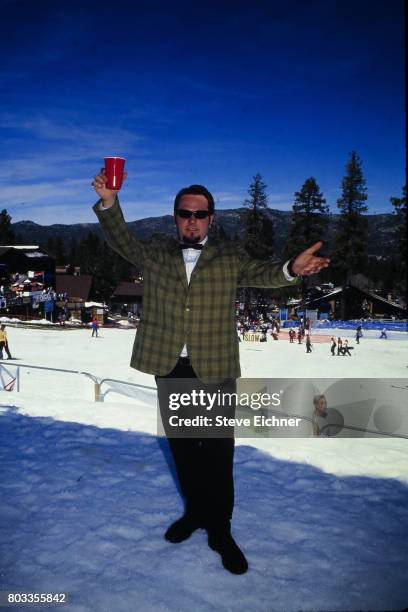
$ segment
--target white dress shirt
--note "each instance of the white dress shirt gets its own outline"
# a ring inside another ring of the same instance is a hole
[[[183,257],[185,265],[188,284],[190,284],[191,275],[194,269],[201,254],[201,249],[187,248],[182,250]],[[187,347],[185,343],[179,357],[188,357]],[[202,241],[197,244],[205,245],[209,237],[207,235]]]

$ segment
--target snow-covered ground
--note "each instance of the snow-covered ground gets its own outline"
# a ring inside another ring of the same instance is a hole
[[[170,545],[162,538],[167,525],[182,512],[166,440],[156,436],[155,392],[145,388],[138,399],[109,392],[104,403],[94,401],[94,383],[87,375],[36,370],[24,364],[86,372],[100,378],[120,379],[154,388],[154,378],[128,367],[135,330],[101,329],[99,338],[91,338],[88,330],[7,329],[11,351],[19,360],[4,363],[10,373],[21,364],[21,393],[3,391],[0,397],[0,467],[0,591],[70,593],[69,611],[185,611],[398,610],[408,606],[408,587],[405,574],[408,551],[408,440],[387,438],[354,439],[238,439],[235,460],[236,503],[232,530],[249,559],[250,571],[242,576],[233,576],[222,568],[219,556],[208,548],[202,529],[181,545]],[[313,353],[306,356],[305,347],[282,340],[265,344],[240,343],[243,377],[388,378],[401,379],[401,396],[405,404],[408,356],[406,342],[363,338],[350,357],[331,357],[328,343],[315,341]]]

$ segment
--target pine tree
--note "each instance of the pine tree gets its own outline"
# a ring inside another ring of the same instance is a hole
[[[0,244],[5,245],[11,245],[15,244],[15,235],[11,227],[11,217],[8,213],[6,209],[3,209],[0,214]]]
[[[55,240],[55,252],[56,264],[59,265],[64,265],[66,262],[66,257],[65,246],[63,240],[61,236],[57,236]]]
[[[244,218],[245,230],[244,244],[247,251],[253,258],[264,259],[273,255],[274,251],[274,230],[273,221],[267,211],[268,205],[268,198],[266,192],[266,185],[263,181],[259,173],[253,177],[253,181],[250,185],[248,190],[249,198],[245,199],[243,204],[248,209]]]
[[[112,256],[112,251],[106,242],[104,241],[100,243],[98,256],[95,268],[93,272],[93,292],[96,299],[100,301],[109,301],[112,294],[117,285],[117,279],[115,278],[114,259]]]
[[[329,209],[317,183],[314,177],[309,177],[304,183],[300,191],[295,192],[295,201],[293,207],[292,218],[287,241],[284,251],[284,259],[290,258],[295,256],[316,242],[324,240],[328,225],[328,217]]]
[[[268,208],[268,198],[266,192],[266,185],[263,181],[261,176],[258,172],[253,178],[253,180],[248,189],[248,193],[249,197],[244,200],[243,204],[247,209],[243,218],[245,232],[244,233],[243,242],[245,249],[251,257],[258,259],[266,259],[270,257],[274,254],[274,224]],[[241,298],[248,308],[254,299],[267,302],[271,290],[265,289],[256,289],[246,288],[240,292]]]
[[[70,243],[69,248],[68,261],[70,265],[70,266],[74,267],[78,265],[78,244],[76,238],[72,237]]]
[[[266,190],[267,185],[263,182],[262,177],[258,172],[253,178],[253,181],[250,185],[248,189],[248,193],[250,197],[245,199],[243,204],[250,209],[255,213],[256,213],[261,209],[267,208],[268,204],[268,200]]]
[[[48,254],[55,258],[56,254],[56,247],[55,238],[51,235],[47,240],[45,244],[45,249]]]
[[[350,158],[346,166],[346,173],[342,181],[342,194],[337,203],[340,213],[334,238],[334,246],[332,252],[332,263],[333,271],[337,281],[347,282],[351,275],[365,271],[367,262],[367,241],[368,233],[367,220],[362,214],[368,210],[365,204],[367,197],[366,181],[363,175],[361,160],[355,151],[351,152]]]
[[[405,292],[406,288],[407,258],[407,239],[406,235],[407,231],[407,214],[406,191],[406,184],[403,188],[403,194],[401,198],[391,197],[390,199],[391,203],[394,208],[394,213],[397,218],[397,222],[395,248],[394,258],[397,265],[396,271],[397,281],[400,289]]]
[[[80,242],[78,248],[78,264],[81,270],[81,274],[93,274],[98,262],[98,256],[101,242],[97,234],[90,231]]]

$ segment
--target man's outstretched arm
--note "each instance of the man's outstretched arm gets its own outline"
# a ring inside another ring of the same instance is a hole
[[[329,265],[331,259],[314,255],[322,247],[322,242],[317,242],[294,258],[285,263],[281,261],[255,260],[241,249],[241,265],[238,280],[238,286],[267,287],[278,287],[295,285],[300,283],[300,277],[316,273]]]
[[[299,276],[309,275],[318,273],[321,270],[328,267],[330,263],[330,259],[326,257],[319,257],[314,254],[321,248],[323,243],[319,241],[301,253],[291,261],[291,265],[289,267],[289,271],[292,271],[294,275]]]

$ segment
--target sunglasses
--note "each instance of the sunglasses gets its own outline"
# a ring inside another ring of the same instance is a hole
[[[177,216],[184,219],[189,219],[193,217],[197,219],[204,219],[208,217],[209,217],[210,213],[209,211],[203,210],[192,211],[184,209],[177,209],[176,212]]]

